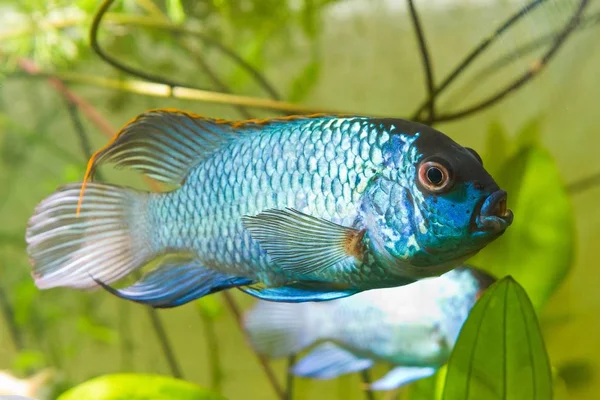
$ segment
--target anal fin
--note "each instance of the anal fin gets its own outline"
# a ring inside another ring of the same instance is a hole
[[[433,367],[407,367],[402,366],[391,369],[385,376],[374,382],[370,386],[370,390],[381,391],[386,391],[396,389],[417,380],[426,378],[435,374],[437,369]]]
[[[179,306],[213,293],[241,285],[247,285],[253,283],[250,279],[225,274],[205,268],[194,262],[189,262],[185,264],[179,264],[171,262],[158,267],[147,274],[134,284],[122,289],[115,289],[100,281],[95,281],[111,293],[120,298],[151,306],[155,308],[169,308]]]
[[[312,288],[310,285],[292,284],[284,286],[271,288],[239,287],[240,290],[254,297],[267,301],[293,303],[328,301],[351,296],[361,291],[357,289],[329,290],[319,287]]]
[[[370,368],[373,364],[372,360],[358,357],[332,343],[325,343],[315,347],[312,351],[293,366],[292,371],[294,375],[319,379],[332,379],[341,375],[361,371]]]

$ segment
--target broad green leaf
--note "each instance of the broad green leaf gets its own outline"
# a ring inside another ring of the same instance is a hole
[[[147,374],[115,374],[102,376],[87,381],[71,389],[59,396],[57,400],[149,400],[153,399],[170,400],[225,400],[222,396],[189,382],[164,376]]]
[[[532,304],[525,291],[512,277],[508,276],[492,285],[475,305],[463,327],[449,360],[443,400],[505,400],[552,400],[553,381],[549,362],[539,324]]]
[[[565,277],[573,263],[575,239],[574,213],[561,179],[556,164],[548,152],[538,147],[529,147],[522,150],[513,157],[507,160],[496,177],[498,184],[507,191],[509,208],[514,211],[514,221],[502,237],[493,242],[468,262],[487,271],[498,277],[512,275],[522,284],[537,309],[543,305]]]

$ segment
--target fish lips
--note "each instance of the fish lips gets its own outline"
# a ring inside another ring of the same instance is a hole
[[[475,224],[476,230],[497,233],[502,233],[510,226],[513,220],[513,213],[506,205],[507,193],[502,190],[497,190],[483,200],[479,213],[475,218]]]

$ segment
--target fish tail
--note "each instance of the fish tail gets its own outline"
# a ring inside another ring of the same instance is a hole
[[[309,322],[310,303],[280,303],[259,300],[253,308],[244,315],[244,326],[249,335],[250,341],[256,351],[271,358],[284,357],[298,352],[314,343],[319,338]]]
[[[157,251],[152,247],[149,235],[151,231],[146,211],[149,194],[131,189],[107,184],[87,182],[84,201],[80,204],[78,200],[83,183],[65,185],[39,203],[28,223],[26,234],[27,250],[32,266],[32,275],[38,288],[67,287],[89,289],[99,287],[97,280],[107,284],[116,281],[142,266],[158,255]]]

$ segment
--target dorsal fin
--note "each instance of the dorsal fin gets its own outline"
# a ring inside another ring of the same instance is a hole
[[[258,120],[234,121],[208,118],[175,109],[155,109],[142,113],[124,126],[107,145],[93,154],[88,163],[81,190],[78,211],[81,205],[86,183],[92,179],[97,167],[105,163],[114,163],[116,167],[128,167],[143,173],[156,180],[177,185],[181,184],[192,167],[213,151],[239,135],[275,123],[281,123],[297,120],[328,117],[324,114],[302,115]]]
[[[180,184],[185,178],[191,166],[211,152],[236,136],[236,131],[228,121],[206,118],[182,111],[158,109],[145,112],[124,126],[107,145],[93,155],[88,166],[87,178],[92,178],[95,171],[98,166],[105,163],[114,163],[116,167],[128,167],[143,173],[159,181],[174,184]]]

